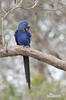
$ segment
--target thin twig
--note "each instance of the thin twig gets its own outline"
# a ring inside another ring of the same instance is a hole
[[[3,19],[7,17],[9,13],[10,13],[16,9],[19,8],[20,4],[24,1],[22,0],[21,0],[19,4],[18,2],[18,5],[17,5],[13,8],[8,11],[4,16]]]
[[[33,8],[31,9],[36,8],[34,7],[38,4],[39,0],[36,0],[33,6],[26,9],[30,9]]]
[[[36,0],[33,6],[26,8],[20,6],[23,1],[24,0],[21,0],[21,2],[13,8],[8,11],[4,16],[3,19],[7,17],[9,13],[13,12],[15,9],[20,8],[27,10],[32,9],[38,4],[39,0]]]

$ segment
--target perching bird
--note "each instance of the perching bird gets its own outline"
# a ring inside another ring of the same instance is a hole
[[[17,29],[15,33],[14,37],[15,35],[15,40],[17,44],[18,45],[29,46],[30,47],[31,33],[29,31],[30,28],[29,23],[28,21],[21,21],[18,26],[18,31]],[[27,56],[23,56],[24,61],[24,65],[25,69],[26,80],[28,84],[28,87],[31,88],[30,85],[30,74],[29,61],[29,57]]]

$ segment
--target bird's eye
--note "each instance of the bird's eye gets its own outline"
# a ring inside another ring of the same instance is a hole
[[[26,25],[24,23],[23,26],[24,30],[26,27]]]

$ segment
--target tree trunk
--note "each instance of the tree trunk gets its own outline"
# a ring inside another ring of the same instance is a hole
[[[14,0],[14,1],[16,5],[16,0]]]
[[[1,0],[0,1],[0,45],[2,45],[2,11],[1,4]]]

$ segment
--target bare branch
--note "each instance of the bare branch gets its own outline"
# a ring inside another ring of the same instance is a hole
[[[14,1],[16,5],[16,0],[14,0]]]
[[[3,19],[7,17],[9,13],[13,12],[15,9],[19,8],[26,9],[27,10],[32,9],[38,4],[39,0],[36,0],[34,3],[34,5],[28,8],[23,8],[25,7],[19,6],[22,4],[23,0],[21,0],[21,2],[12,9],[11,9],[7,12],[3,18]]]
[[[10,10],[4,15],[3,19],[7,17],[9,14],[10,13],[16,9],[20,7],[17,6],[16,7]]]
[[[7,17],[9,14],[10,13],[14,11],[15,9],[20,8],[27,10],[31,10],[31,9],[35,8],[39,1],[40,0],[37,0],[35,1],[33,6],[26,8],[21,6],[21,5],[23,1],[24,0],[21,0],[20,3],[13,8],[8,11],[3,17],[3,19]],[[58,7],[55,9],[46,9],[42,7],[44,6],[39,6],[38,4],[38,7],[45,11],[55,11],[60,10],[60,11],[64,9],[62,8],[58,8]]]
[[[37,0],[35,1],[33,6],[26,9],[32,9],[38,4],[39,0]]]
[[[3,19],[7,17],[9,13],[13,12],[15,9],[20,8],[20,4],[24,1],[22,0],[20,2],[20,3],[13,8],[11,9],[4,15]]]
[[[17,47],[9,48],[7,53],[5,49],[1,49],[0,52],[0,58],[5,57],[12,56],[16,56],[20,55],[24,56],[22,55],[29,56],[30,56],[36,59],[44,62],[54,66],[59,69],[61,69],[65,71],[66,71],[66,61],[61,60],[51,55],[49,55],[45,53],[43,53],[39,51],[35,50],[31,48],[28,48],[20,46],[15,46]]]
[[[1,4],[2,0],[0,0],[0,45],[2,45],[2,11]]]

